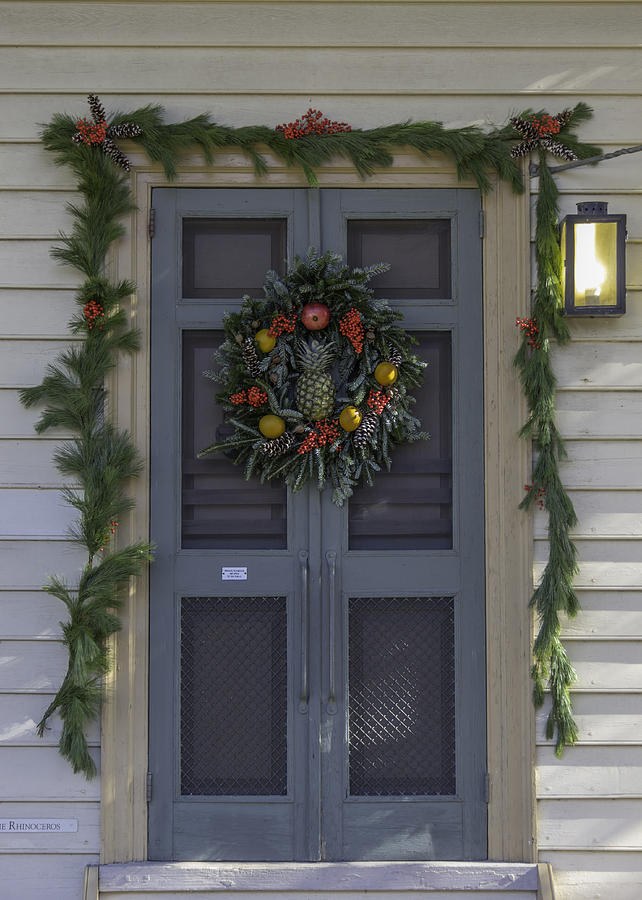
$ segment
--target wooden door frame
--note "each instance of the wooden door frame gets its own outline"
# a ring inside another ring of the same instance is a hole
[[[529,517],[517,509],[529,474],[529,444],[516,436],[527,411],[512,360],[518,344],[514,318],[528,315],[530,304],[530,233],[528,192],[517,196],[506,182],[493,178],[493,190],[483,198],[485,228],[483,250],[485,449],[487,722],[489,787],[488,826],[488,859],[531,862],[535,860],[534,723],[529,676],[532,622],[528,604],[532,581],[532,528]],[[122,614],[123,628],[112,640],[113,671],[105,678],[101,752],[101,863],[147,859],[148,579],[143,575],[132,584]],[[110,414],[118,426],[129,430],[144,461],[144,470],[130,488],[137,507],[119,529],[125,541],[149,538],[150,308],[151,277],[149,227],[152,188],[169,186],[162,172],[134,148],[129,152],[135,210],[127,224],[127,232],[108,262],[110,276],[135,280],[139,288],[131,303],[132,324],[141,330],[142,348],[135,356],[121,358],[110,382]],[[383,188],[476,188],[473,181],[460,182],[451,160],[438,156],[428,160],[411,150],[395,155],[394,165],[363,181],[344,160],[324,166],[319,173],[320,187]],[[217,154],[214,165],[206,168],[199,156],[185,156],[175,185],[179,187],[309,187],[302,174],[267,154],[270,173],[258,179],[248,158],[241,151]]]

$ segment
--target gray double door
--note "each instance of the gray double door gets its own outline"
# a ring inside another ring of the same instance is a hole
[[[478,192],[468,190],[162,189],[153,192],[157,236],[153,239],[151,505],[151,531],[157,550],[151,576],[149,856],[155,860],[371,860],[480,859],[486,857],[482,309]],[[430,439],[396,450],[391,473],[382,472],[373,487],[360,488],[341,510],[313,486],[291,495],[283,486],[249,481],[224,455],[198,460],[197,453],[228,428],[214,399],[218,387],[204,376],[221,338],[224,311],[238,309],[243,293],[260,297],[266,270],[281,270],[310,247],[338,250],[353,267],[385,260],[392,268],[372,281],[375,292],[400,310],[428,365],[416,408]]]

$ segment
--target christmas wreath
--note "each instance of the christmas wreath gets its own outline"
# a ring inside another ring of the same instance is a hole
[[[308,481],[313,479],[320,490],[331,484],[333,502],[341,507],[359,481],[371,484],[377,471],[391,466],[391,452],[397,444],[429,437],[411,411],[414,399],[410,391],[421,383],[425,364],[408,350],[415,340],[395,323],[403,316],[389,307],[386,301],[374,297],[368,280],[389,268],[384,264],[350,269],[334,251],[319,255],[312,249],[304,260],[298,257],[284,278],[270,271],[265,279],[263,300],[244,296],[241,311],[224,316],[225,340],[216,353],[217,368],[204,374],[223,385],[223,391],[217,395],[233,433],[198,453],[200,458],[217,451],[232,453],[235,463],[245,465],[245,478],[258,475],[262,481],[281,477],[296,492]]]

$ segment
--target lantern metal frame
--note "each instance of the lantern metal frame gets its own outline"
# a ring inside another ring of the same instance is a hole
[[[565,238],[562,254],[565,270],[562,274],[564,286],[564,310],[566,316],[622,316],[626,310],[626,260],[625,256],[626,234],[626,214],[608,214],[608,204],[604,202],[577,203],[577,214],[566,216],[560,225],[560,241]],[[615,256],[616,274],[616,303],[607,305],[575,305],[575,225],[580,224],[599,224],[602,223],[616,223],[616,252]]]

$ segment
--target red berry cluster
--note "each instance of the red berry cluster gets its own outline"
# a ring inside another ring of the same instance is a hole
[[[243,390],[232,395],[231,395],[229,399],[232,404],[239,405],[246,403],[255,408],[257,408],[265,404],[268,399],[267,394],[260,388],[253,386],[247,390]]]
[[[340,319],[339,328],[341,334],[348,338],[352,344],[355,352],[358,356],[362,352],[364,335],[364,330],[360,314],[354,307]]]
[[[528,345],[534,348],[540,348],[541,346],[537,339],[539,334],[536,318],[522,318],[516,317],[516,327],[520,328],[525,333],[528,338]]]
[[[544,501],[546,494],[545,488],[539,488],[535,493],[534,497],[538,507],[542,511],[544,508]],[[524,487],[525,491],[529,492],[533,490],[533,484],[525,484]]]
[[[102,144],[106,138],[107,124],[105,120],[101,120],[97,122],[92,122],[83,118],[76,122],[76,128],[82,142],[88,145],[98,144]]]
[[[561,128],[561,123],[554,117],[548,114],[544,114],[541,118],[535,115],[528,116],[527,120],[540,136],[545,136],[559,133]]]
[[[341,431],[336,420],[325,419],[315,422],[315,429],[310,430],[307,434],[305,439],[297,449],[298,454],[304,454],[315,448],[325,446],[334,442],[340,436]]]
[[[92,330],[95,325],[98,325],[99,329],[102,330],[105,316],[103,306],[95,300],[91,300],[87,302],[83,308],[83,314],[89,330]]]
[[[111,520],[109,525],[111,535],[115,534],[115,530],[119,527],[119,523],[115,520]],[[106,545],[109,541],[109,534],[105,535],[104,542]],[[104,546],[99,548],[99,552],[104,552]]]
[[[383,391],[378,391],[371,388],[367,399],[367,403],[370,408],[375,410],[376,413],[380,415],[391,398]]]
[[[321,111],[309,107],[305,115],[293,122],[276,126],[276,131],[282,132],[287,139],[296,139],[311,134],[334,134],[340,132],[351,132],[351,126],[344,122],[332,121],[322,115]]]
[[[268,330],[269,335],[275,338],[284,333],[290,333],[294,332],[297,318],[297,313],[292,313],[288,315],[283,313],[279,313],[273,317],[272,322]]]

